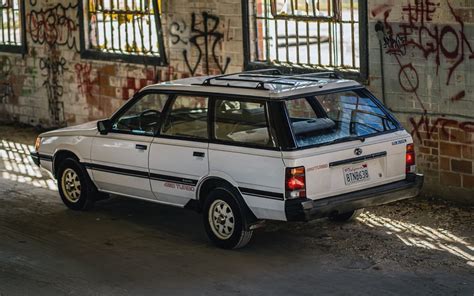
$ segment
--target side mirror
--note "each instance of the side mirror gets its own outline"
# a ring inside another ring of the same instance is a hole
[[[104,120],[101,120],[97,122],[97,127],[100,134],[105,135],[110,131],[112,127],[112,123],[109,118]]]

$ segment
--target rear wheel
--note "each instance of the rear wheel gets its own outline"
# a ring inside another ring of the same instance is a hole
[[[229,249],[234,249],[241,248],[248,244],[254,232],[245,230],[245,213],[242,213],[240,208],[233,193],[224,188],[216,188],[210,192],[204,203],[203,220],[206,232],[211,241],[220,248]]]
[[[333,221],[344,222],[349,222],[354,220],[363,213],[364,209],[358,209],[356,210],[344,213],[338,214],[333,215],[328,218]]]
[[[98,193],[84,168],[74,158],[68,158],[63,160],[58,169],[58,187],[61,198],[64,204],[69,208],[73,210],[86,210],[91,209]]]

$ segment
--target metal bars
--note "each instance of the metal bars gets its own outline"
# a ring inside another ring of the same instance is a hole
[[[363,0],[245,0],[255,7],[264,8],[255,10],[255,20],[262,28],[253,33],[256,39],[255,57],[251,57],[250,62],[264,62],[268,64],[287,66],[297,65],[308,68],[324,68],[359,71],[360,67],[359,22],[359,9],[365,9],[363,5],[358,5]]]
[[[136,56],[161,57],[163,45],[160,20],[159,2],[155,0],[88,0],[87,10],[87,18],[89,22],[89,31],[87,35],[90,50],[99,51],[105,53]]]
[[[15,47],[22,46],[22,31],[21,33],[23,15],[19,0],[0,0],[0,28],[1,32],[0,37],[0,44],[2,47],[9,46]]]

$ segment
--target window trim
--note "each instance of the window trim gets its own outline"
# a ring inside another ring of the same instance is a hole
[[[23,55],[27,53],[26,26],[26,20],[25,1],[23,0],[17,0],[19,1],[20,11],[21,22],[20,23],[20,40],[21,44],[20,45],[16,45],[0,44],[0,52],[7,53],[21,54]]]
[[[374,102],[374,103],[393,123],[395,127],[394,129],[372,134],[366,135],[365,134],[364,138],[369,138],[396,132],[404,129],[401,124],[381,102],[369,91],[365,87],[353,88],[335,90],[317,94],[307,94],[304,98],[309,98],[320,95],[343,92],[351,91],[359,95],[365,95]],[[325,146],[334,145],[333,143],[329,142],[304,146],[298,146],[294,132],[290,125],[291,119],[288,112],[286,104],[283,104],[284,111],[287,117],[286,122],[290,129],[293,139],[294,147],[284,147],[281,151],[288,151],[303,150],[321,147]],[[292,100],[297,99],[297,97],[294,97],[287,100]]]
[[[277,68],[283,73],[298,73],[327,72],[328,69],[315,66],[311,68],[300,66],[296,64],[290,65],[280,65],[269,62],[256,61],[252,61],[251,52],[251,40],[250,23],[251,19],[249,1],[251,0],[241,0],[242,20],[243,57],[244,63],[244,67],[245,71],[269,68]],[[335,68],[334,70],[341,74],[346,78],[356,80],[362,83],[367,84],[369,70],[368,45],[368,7],[367,0],[359,0],[359,52],[360,66],[359,71],[348,71],[343,68]],[[253,27],[256,28],[256,22]]]
[[[147,90],[136,94],[136,95],[115,112],[109,119],[113,123],[132,107],[139,101],[147,95],[151,95],[155,94],[162,95],[167,95],[168,97],[162,111],[162,118],[165,113],[170,102],[171,94],[164,93],[156,91],[151,90]],[[138,134],[131,132],[116,130],[110,129],[109,132],[110,133],[124,134],[136,136],[155,137],[158,132],[156,132],[153,134]],[[163,120],[160,118],[157,130],[160,131]]]
[[[209,142],[211,138],[210,137],[210,118],[209,114],[210,110],[211,96],[207,95],[197,95],[189,94],[175,93],[169,96],[168,100],[163,110],[163,120],[160,120],[160,124],[159,128],[155,134],[155,137],[190,141],[205,142]],[[204,97],[208,99],[207,124],[208,131],[207,134],[207,138],[196,138],[184,136],[180,136],[172,135],[162,134],[163,123],[165,122],[172,110],[172,106],[178,96],[187,96]]]
[[[211,143],[223,145],[229,145],[234,146],[251,148],[258,149],[271,150],[275,150],[279,151],[279,140],[277,136],[273,131],[271,120],[270,111],[269,100],[259,99],[247,99],[229,96],[214,96],[212,103],[212,113],[209,117],[211,122],[211,139],[210,137]],[[215,138],[215,105],[217,100],[232,100],[242,102],[265,103],[265,114],[267,125],[268,132],[270,137],[271,138],[276,141],[275,146],[265,146],[257,144],[233,141],[228,141]]]
[[[143,64],[148,65],[150,64],[158,66],[164,66],[168,65],[163,35],[163,28],[161,20],[161,12],[157,0],[151,0],[156,10],[157,15],[155,15],[156,20],[156,28],[158,36],[160,56],[131,55],[118,53],[114,53],[96,50],[87,47],[86,40],[88,37],[88,25],[85,21],[85,13],[88,9],[87,0],[79,0],[79,4],[78,13],[80,33],[79,35],[80,41],[80,55],[82,59],[100,60],[107,61],[118,61],[137,64]]]

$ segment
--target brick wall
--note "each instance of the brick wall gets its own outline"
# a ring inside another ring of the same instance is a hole
[[[136,91],[147,84],[194,75],[227,73],[241,71],[243,66],[242,21],[239,0],[215,0],[205,1],[163,0],[162,23],[168,66],[144,65],[81,59],[79,52],[79,32],[76,1],[26,0],[28,54],[22,55],[0,53],[0,120],[9,120],[48,127],[74,124],[108,116]],[[369,56],[369,77],[366,84],[389,107],[412,134],[417,144],[417,161],[419,170],[426,174],[426,192],[473,203],[474,181],[473,167],[474,117],[474,9],[472,1],[436,0],[368,0],[369,41],[367,45]],[[211,44],[217,39],[217,46],[205,56],[204,40]],[[204,37],[202,33],[206,21],[215,30]],[[50,24],[31,21],[47,15]],[[68,8],[64,11],[56,9],[58,3]],[[385,92],[382,91],[382,79],[385,83]],[[384,75],[380,69],[383,63]]]
[[[77,0],[58,1],[44,0],[26,1],[28,54],[24,55],[0,53],[0,119],[14,121],[46,127],[70,125],[108,116],[138,90],[148,84],[195,75],[242,71],[243,64],[240,1],[236,0],[212,1],[196,1],[174,0],[162,1],[163,10],[162,23],[168,66],[160,67],[153,65],[130,64],[118,61],[110,62],[86,59],[81,59],[79,51],[79,23],[77,18],[78,4]],[[206,38],[210,48],[207,57],[204,50]],[[204,32],[205,21],[209,29],[207,35]],[[216,48],[212,47],[216,41]]]
[[[473,151],[474,135],[474,6],[473,1],[432,0],[422,0],[416,1],[370,0],[369,5],[369,59],[370,67],[369,88],[383,99],[382,78],[385,82],[385,103],[395,114],[412,134],[417,145],[417,157],[418,169],[426,175],[425,192],[472,203],[474,199]],[[384,67],[384,76],[381,75],[382,58]],[[379,52],[382,45],[382,57]]]

